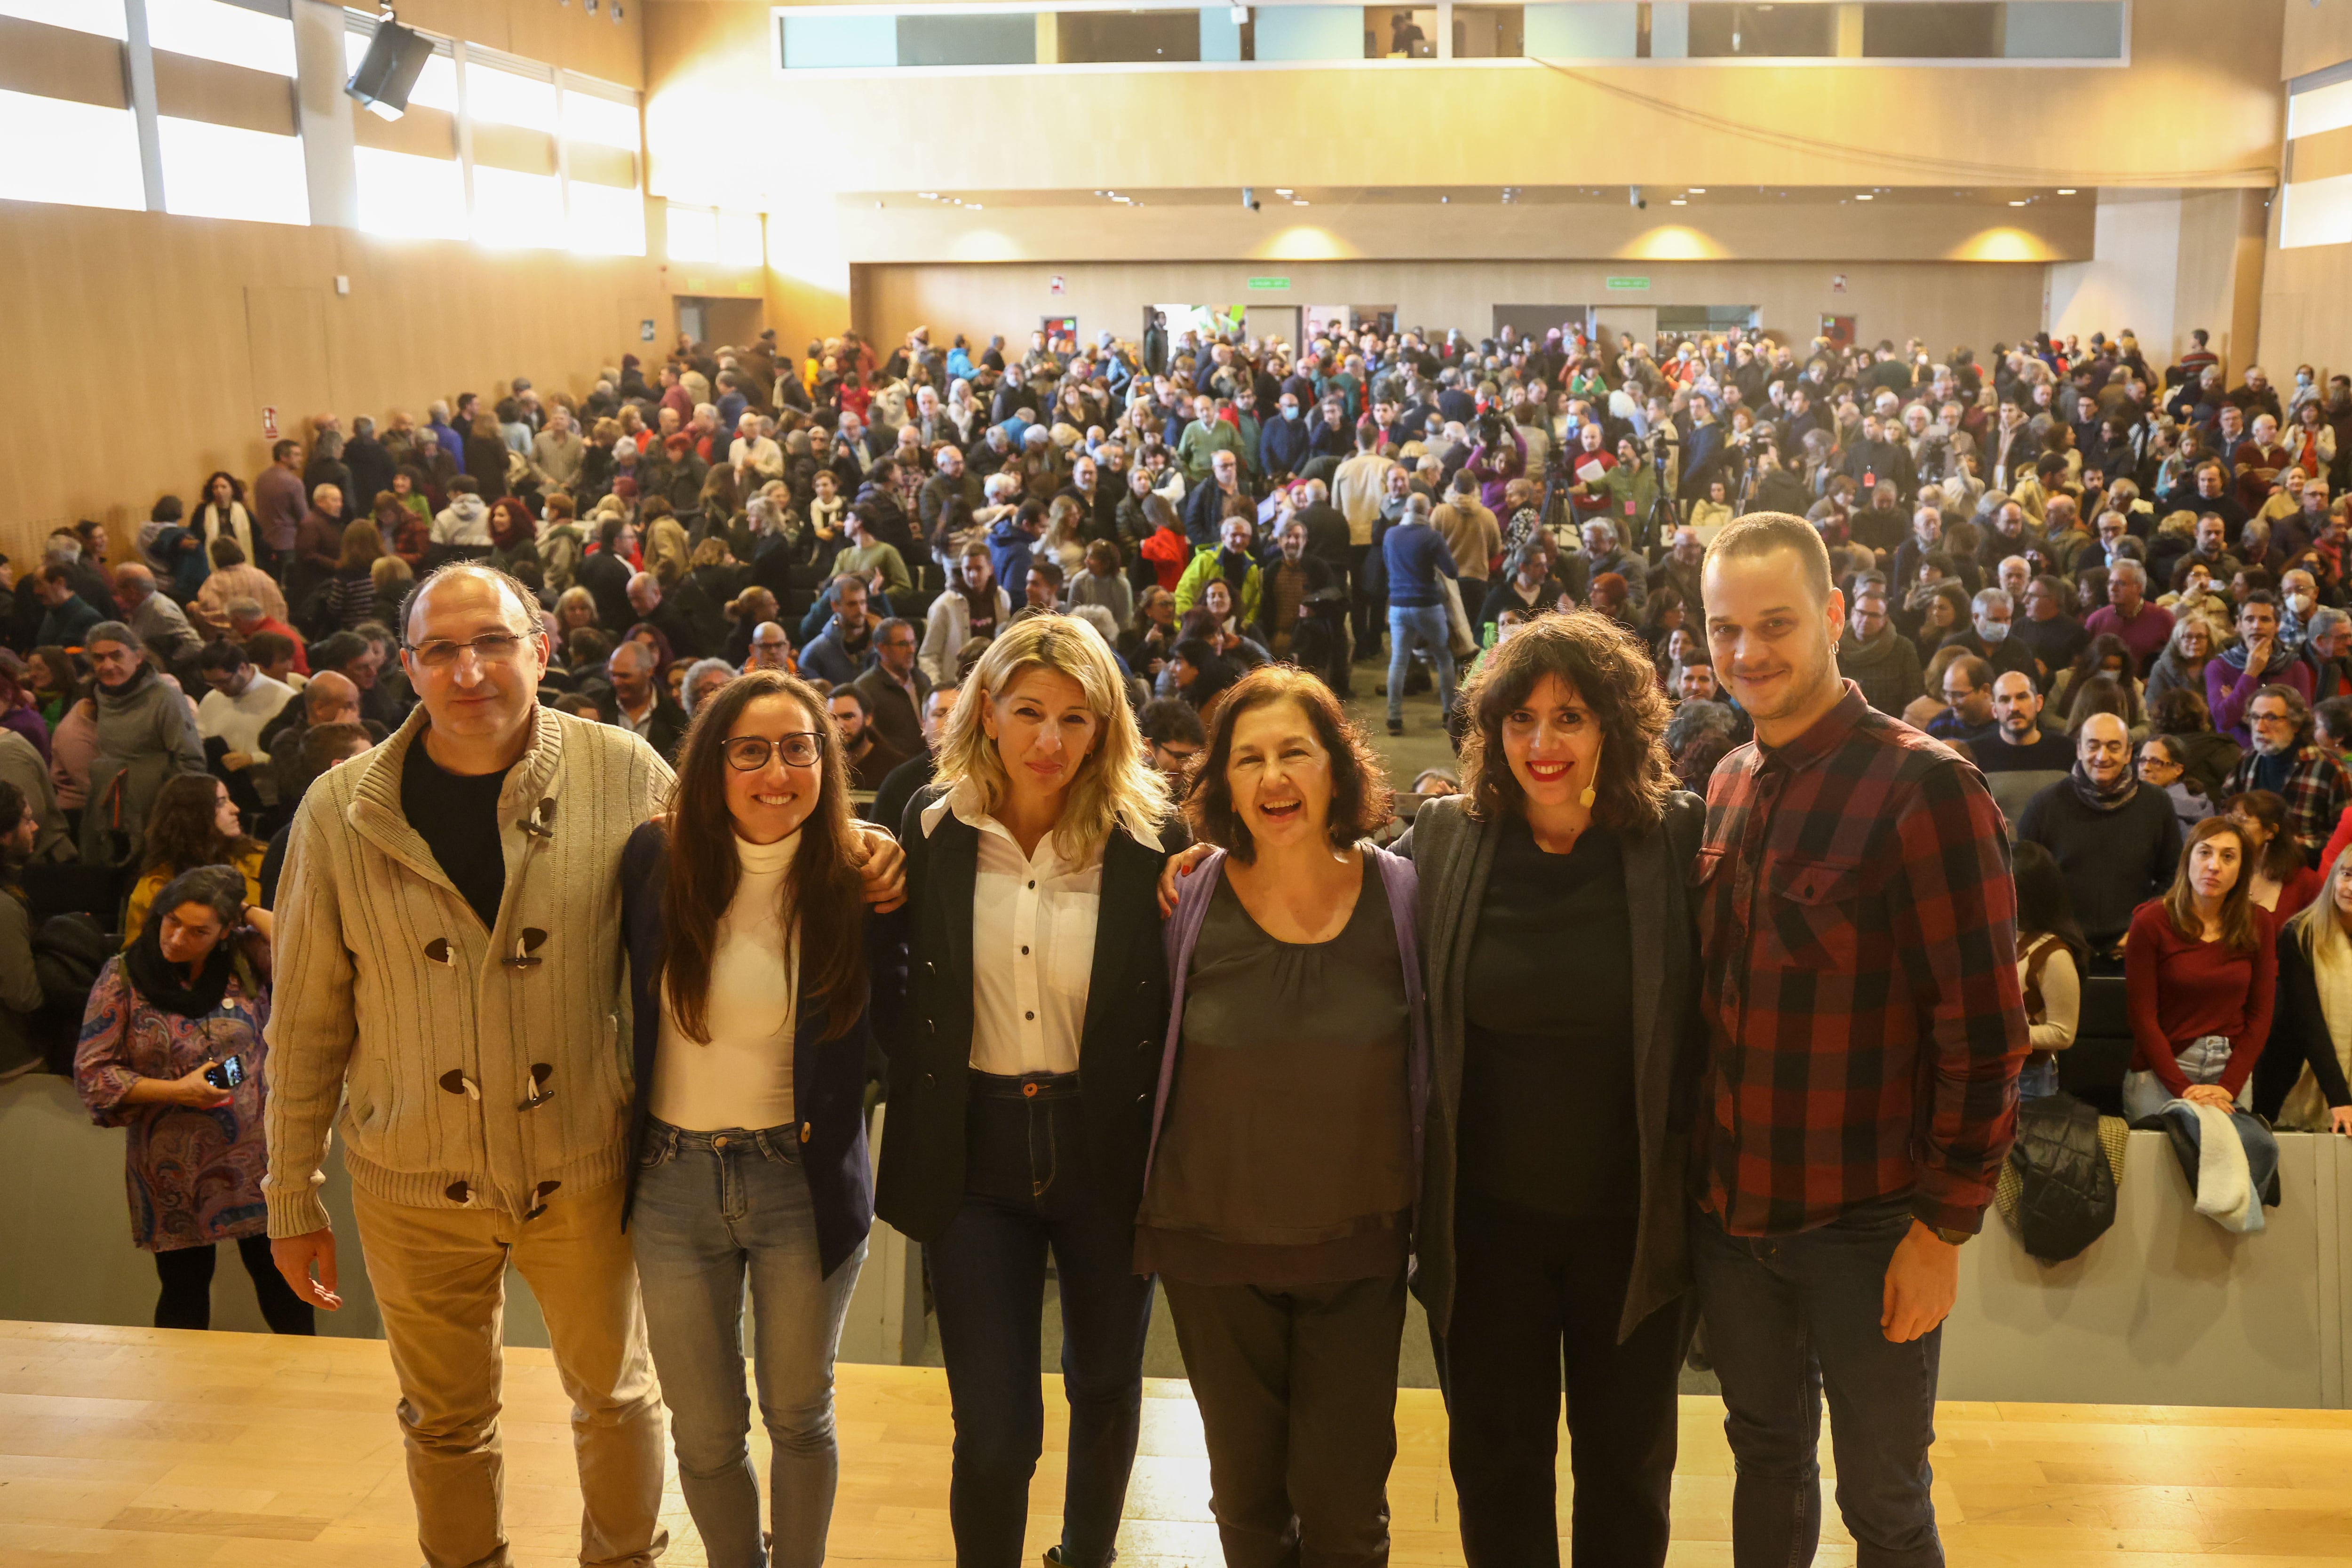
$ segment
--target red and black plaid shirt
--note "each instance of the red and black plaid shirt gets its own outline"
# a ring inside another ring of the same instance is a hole
[[[1696,1194],[1733,1235],[1781,1235],[1818,1226],[1872,1199],[1908,1193],[1915,1216],[1931,1226],[1975,1232],[2015,1132],[2016,1079],[2029,1046],[2015,955],[2015,900],[2002,818],[1976,769],[1943,744],[1870,708],[1850,680],[1843,700],[1794,742],[1771,750],[1750,742],[1729,754],[1711,775],[1706,835],[1696,868],[1710,1056],[1694,1151]]]

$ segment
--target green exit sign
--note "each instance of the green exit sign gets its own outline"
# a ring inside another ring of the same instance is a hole
[[[1646,291],[1651,285],[1647,277],[1610,277],[1605,279],[1606,289],[1612,291]]]
[[[1255,277],[1247,279],[1247,288],[1253,290],[1287,290],[1290,287],[1290,281],[1287,278]]]

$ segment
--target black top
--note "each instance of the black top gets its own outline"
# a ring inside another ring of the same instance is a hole
[[[508,769],[483,775],[459,775],[446,771],[431,759],[421,733],[407,749],[402,778],[401,801],[404,816],[427,844],[443,872],[480,917],[486,928],[495,928],[503,892],[505,870],[496,809]]]
[[[1410,1067],[1411,1016],[1393,921],[1378,866],[1367,857],[1354,909],[1341,931],[1325,942],[1292,943],[1271,937],[1249,913],[1229,879],[1220,879],[1192,950],[1184,998],[1181,1055],[1137,1227],[1136,1269],[1198,1284],[1283,1288],[1388,1276],[1403,1268],[1414,1180]]]
[[[2140,784],[2130,800],[2110,812],[2085,805],[2071,780],[2060,780],[2035,795],[2017,818],[2016,839],[2042,844],[2055,857],[2082,930],[2098,954],[2111,954],[2128,929],[2136,908],[2164,891],[2176,873],[2184,837],[2170,798],[2162,791]]]
[[[2018,771],[2069,772],[2074,763],[2074,748],[2064,736],[2037,728],[2032,742],[2020,746],[2006,740],[1997,728],[1969,742],[1967,751],[1980,771],[1987,773]]]
[[[1514,815],[1504,822],[1472,941],[1466,975],[1466,1038],[1459,1114],[1459,1180],[1468,1190],[1557,1215],[1632,1212],[1642,1197],[1633,1009],[1627,978],[1633,972],[1631,925],[1620,844],[1607,829],[1593,826],[1566,855],[1540,850],[1524,819]]]

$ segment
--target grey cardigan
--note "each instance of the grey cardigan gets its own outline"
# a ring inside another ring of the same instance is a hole
[[[1685,1239],[1687,1155],[1692,1103],[1704,1047],[1696,924],[1686,878],[1704,827],[1705,802],[1678,790],[1670,797],[1662,829],[1622,841],[1623,867],[1633,931],[1631,976],[1641,1166],[1638,1236],[1619,1330],[1620,1342],[1655,1310],[1677,1298],[1689,1285]],[[1437,1334],[1448,1331],[1455,1282],[1454,1214],[1460,1100],[1466,1038],[1466,975],[1476,920],[1497,844],[1496,826],[1469,817],[1465,796],[1428,802],[1392,850],[1412,859],[1418,871],[1417,915],[1425,970],[1432,1064],[1412,1285]]]

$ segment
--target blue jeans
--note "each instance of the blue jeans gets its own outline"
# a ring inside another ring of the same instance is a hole
[[[1864,1205],[1822,1227],[1789,1236],[1747,1238],[1727,1235],[1715,1216],[1695,1211],[1690,1221],[1691,1258],[1707,1342],[1727,1408],[1726,1429],[1737,1466],[1733,1511],[1734,1568],[1800,1568],[1813,1559],[1820,1534],[1819,1440],[1822,1394],[1832,1408],[1839,1510],[1857,1544],[1857,1568],[1940,1568],[1944,1561],[1928,1492],[1941,1329],[1902,1345],[1887,1342],[1881,1326],[1885,1275],[1893,1252],[1912,1224],[1907,1196]]]
[[[761,1568],[769,1560],[761,1541],[759,1487],[747,1444],[750,1416],[741,1341],[746,1278],[753,1304],[754,1364],[761,1416],[772,1443],[769,1521],[775,1563],[797,1567],[822,1563],[839,1468],[834,1414],[834,1359],[847,1305],[864,1258],[864,1247],[825,1277],[821,1271],[813,1204],[793,1129],[687,1132],[655,1120],[650,1125],[629,1226],[643,1296],[651,1350],[671,1417],[681,1489],[713,1568]]]
[[[1062,1313],[1064,1388],[1070,1408],[1061,1553],[1072,1568],[1103,1568],[1112,1555],[1139,1432],[1141,1363],[1152,1302],[1151,1281],[1133,1274],[1133,1215],[1116,1211],[1091,1184],[1077,1074],[1019,1079],[973,1073],[967,1113],[967,1191],[955,1218],[925,1249],[950,1388],[955,1432],[950,1506],[959,1568],[1014,1568],[1023,1562],[1029,1489],[1045,1436],[1040,1359],[1043,1297],[1049,1248],[1055,1267]]]
[[[1452,711],[1457,669],[1450,647],[1450,632],[1445,609],[1441,605],[1412,607],[1391,605],[1389,611],[1391,647],[1387,696],[1389,721],[1402,722],[1403,692],[1414,647],[1429,649],[1438,691],[1441,717]]]
[[[2021,1101],[2049,1097],[2058,1092],[2060,1087],[2057,1063],[2054,1057],[2047,1060],[2036,1061],[2030,1059],[2021,1070],[2018,1080],[2019,1095]]]

